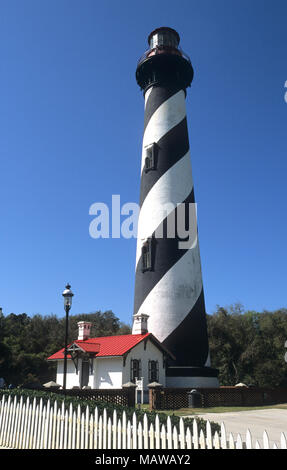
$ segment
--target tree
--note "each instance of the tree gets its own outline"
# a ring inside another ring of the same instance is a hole
[[[219,378],[221,385],[234,385],[239,382],[265,387],[287,386],[287,365],[284,359],[284,345],[287,338],[287,310],[283,309],[272,312],[265,311],[261,313],[253,311],[245,311],[239,304],[228,307],[217,307],[217,311],[212,315],[208,316],[210,351],[213,366],[219,368]]]
[[[31,317],[24,313],[19,315],[12,313],[7,316],[0,315],[0,377],[4,378],[7,384],[11,383],[17,385],[33,381],[44,383],[54,378],[55,374],[55,363],[47,361],[47,358],[58,350],[64,347],[65,329],[65,317],[59,318],[54,315],[44,316],[38,314]],[[69,321],[69,342],[76,339],[78,335],[78,331],[77,322],[83,320],[91,321],[93,325],[92,335],[97,336],[124,334],[130,333],[130,327],[120,322],[112,311],[102,312],[98,311],[93,313],[70,316]]]

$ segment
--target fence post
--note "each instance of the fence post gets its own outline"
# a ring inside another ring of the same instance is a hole
[[[98,423],[99,436],[98,437],[98,449],[102,449],[103,448],[102,444],[103,440],[103,420],[102,415],[100,415]]]
[[[122,418],[122,449],[127,449],[127,420],[125,411],[123,411]]]
[[[242,439],[240,434],[237,435],[236,444],[236,449],[243,449],[243,444]]]
[[[220,435],[221,434],[220,438],[221,448],[223,449],[227,449],[227,444],[226,431],[224,423],[221,423],[221,431]]]
[[[46,410],[46,421],[44,429],[44,448],[47,449],[49,448],[49,443],[48,445],[49,439],[49,427],[50,421],[51,407],[50,398],[47,403]]]
[[[138,428],[137,432],[138,436],[138,444],[137,448],[140,449],[144,448],[143,447],[143,431],[141,422],[138,423]]]
[[[57,416],[57,401],[55,400],[53,408],[52,429],[51,447],[53,449],[57,448],[56,447],[56,434]]]
[[[161,449],[166,449],[166,430],[164,425],[162,423],[161,430]]]
[[[98,449],[98,422],[99,418],[98,413],[98,408],[97,406],[94,412],[94,444],[93,448],[96,449]]]
[[[0,443],[2,446],[6,446],[6,430],[8,421],[9,409],[11,398],[11,397],[9,394],[7,401],[4,405],[3,416],[2,433],[2,438]]]
[[[147,416],[148,415],[144,414],[143,423],[143,433],[144,439],[143,437],[144,445],[144,449],[148,449],[148,421]]]
[[[106,408],[104,408],[103,413],[103,441],[102,439],[103,447],[101,448],[106,449],[107,437],[107,412]]]
[[[179,431],[179,437],[180,445],[180,449],[185,449],[185,435],[184,422],[182,418],[180,418]]]
[[[160,449],[160,426],[159,417],[160,416],[156,415],[155,422],[155,449]]]
[[[62,403],[60,417],[60,449],[63,449],[64,447],[64,425],[65,409],[65,405],[64,400]]]
[[[69,413],[67,408],[65,411],[65,413],[64,418],[61,419],[64,419],[64,434],[63,449],[68,449],[68,441],[69,425]]]
[[[131,424],[130,420],[128,420],[127,425],[127,432],[126,445],[126,449],[132,449],[132,439],[131,428]]]
[[[213,445],[215,449],[220,449],[220,441],[218,432],[216,430],[213,440]]]
[[[72,418],[72,442],[71,447],[72,449],[76,449],[76,429],[77,423],[76,410],[73,409]]]
[[[25,407],[24,420],[23,424],[22,435],[22,439],[21,448],[24,449],[25,449],[26,437],[26,429],[28,416],[29,410],[30,401],[29,397],[26,398]]]
[[[89,449],[93,449],[93,429],[94,429],[93,425],[93,421],[94,417],[92,412],[90,413],[89,422]]]
[[[136,384],[132,383],[133,382],[129,382],[127,383],[122,385],[122,388],[126,391],[127,397],[127,406],[133,408],[135,407],[135,394]]]
[[[252,449],[252,437],[249,429],[247,429],[246,434],[246,448],[248,449]]]
[[[89,432],[90,416],[90,412],[88,404],[86,407],[85,420],[85,447],[83,448],[88,449],[89,447]]]
[[[172,434],[173,440],[173,449],[178,449],[178,432],[176,427],[174,425],[173,430],[173,436]]]
[[[153,383],[148,384],[149,394],[149,409],[151,410],[162,409],[161,397],[163,393],[163,386],[157,382],[153,382]]]
[[[206,441],[207,447],[208,449],[212,449],[212,439],[211,426],[209,421],[207,419],[206,424]]]
[[[113,413],[113,417],[112,434],[113,438],[112,439],[112,448],[115,449],[117,448],[117,421],[118,421],[117,417],[117,413],[115,409],[114,409]]]
[[[149,449],[154,449],[154,427],[152,423],[151,422],[149,429]]]
[[[5,395],[3,394],[1,402],[0,411],[0,430],[3,429],[2,426],[2,424],[4,416],[4,411],[5,399]],[[1,435],[0,437],[0,444],[1,442]]]
[[[132,447],[133,449],[137,449],[137,418],[135,413],[134,411],[132,418]]]
[[[201,428],[199,435],[199,439],[200,449],[206,449],[206,442],[204,434],[202,429]]]
[[[73,420],[73,410],[72,403],[70,403],[69,410],[68,422],[69,424],[68,442],[68,447],[66,448],[71,449],[72,447],[72,438]]]
[[[267,433],[266,430],[265,430],[263,434],[263,448],[266,449],[270,449],[269,442],[269,438]]]
[[[112,422],[111,417],[108,418],[107,427],[107,443],[105,447],[105,449],[112,449],[112,434],[113,436]]]
[[[117,430],[117,444],[115,448],[120,449],[122,448],[122,424],[121,419],[118,419]]]
[[[167,418],[167,441],[168,449],[172,449],[173,448],[172,439],[172,428],[171,419],[169,415]]]
[[[281,450],[282,449],[287,449],[287,442],[284,432],[281,432],[280,439]]]
[[[186,447],[188,450],[192,449],[192,437],[190,428],[188,427],[186,431]]]
[[[37,424],[37,440],[35,445],[37,449],[40,449],[41,434],[42,422],[43,403],[43,399],[41,397],[40,402],[38,407]]]
[[[10,423],[7,434],[8,436],[8,444],[10,448],[12,446],[13,430],[15,422],[16,413],[16,409],[17,399],[16,394],[13,401],[13,407],[11,410],[11,416]]]
[[[235,449],[235,444],[234,440],[233,435],[231,432],[229,435],[229,449]]]
[[[16,413],[15,418],[15,422],[14,433],[13,437],[12,446],[13,448],[17,448],[16,442],[17,442],[18,429],[18,425],[20,418],[21,420],[20,413],[20,403],[21,402],[17,401]],[[0,430],[1,428],[1,423],[0,425]],[[30,435],[33,436],[33,433]],[[35,398],[34,401],[35,403]],[[31,438],[32,440],[32,437]]]
[[[80,432],[81,414],[81,408],[79,403],[78,405],[77,410],[77,414],[76,425],[77,423],[76,432],[76,449],[80,449]]]
[[[193,419],[193,448],[198,449],[199,449],[199,440],[198,431],[198,427],[197,423],[195,419]]]

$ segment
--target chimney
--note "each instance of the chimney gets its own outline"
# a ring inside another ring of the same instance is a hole
[[[134,314],[134,318],[132,334],[146,334],[148,331],[147,320],[148,322],[149,315],[143,313],[139,313],[135,315]]]
[[[90,338],[91,329],[92,323],[87,321],[81,321],[77,323],[78,327],[78,340],[86,340]]]

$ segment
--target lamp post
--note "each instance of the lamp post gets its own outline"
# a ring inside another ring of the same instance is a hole
[[[66,385],[67,365],[67,352],[68,332],[68,318],[72,303],[72,298],[74,294],[73,294],[71,290],[71,285],[67,284],[65,289],[62,294],[64,298],[64,308],[66,313],[65,332],[65,339],[64,360],[64,372],[63,385],[63,389],[66,390]]]

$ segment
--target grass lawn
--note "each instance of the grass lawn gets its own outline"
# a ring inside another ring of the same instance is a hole
[[[255,407],[247,406],[245,407],[241,406],[235,407],[229,406],[231,407],[222,407],[200,408],[184,408],[176,410],[159,410],[159,412],[164,413],[171,415],[173,414],[177,416],[181,416],[196,415],[200,414],[201,415],[208,413],[223,413],[227,412],[246,411],[254,410],[269,409],[275,408],[278,409],[287,409],[287,403],[285,404],[280,404],[268,406],[261,406]],[[141,405],[141,409],[148,411],[149,409],[149,405]]]

